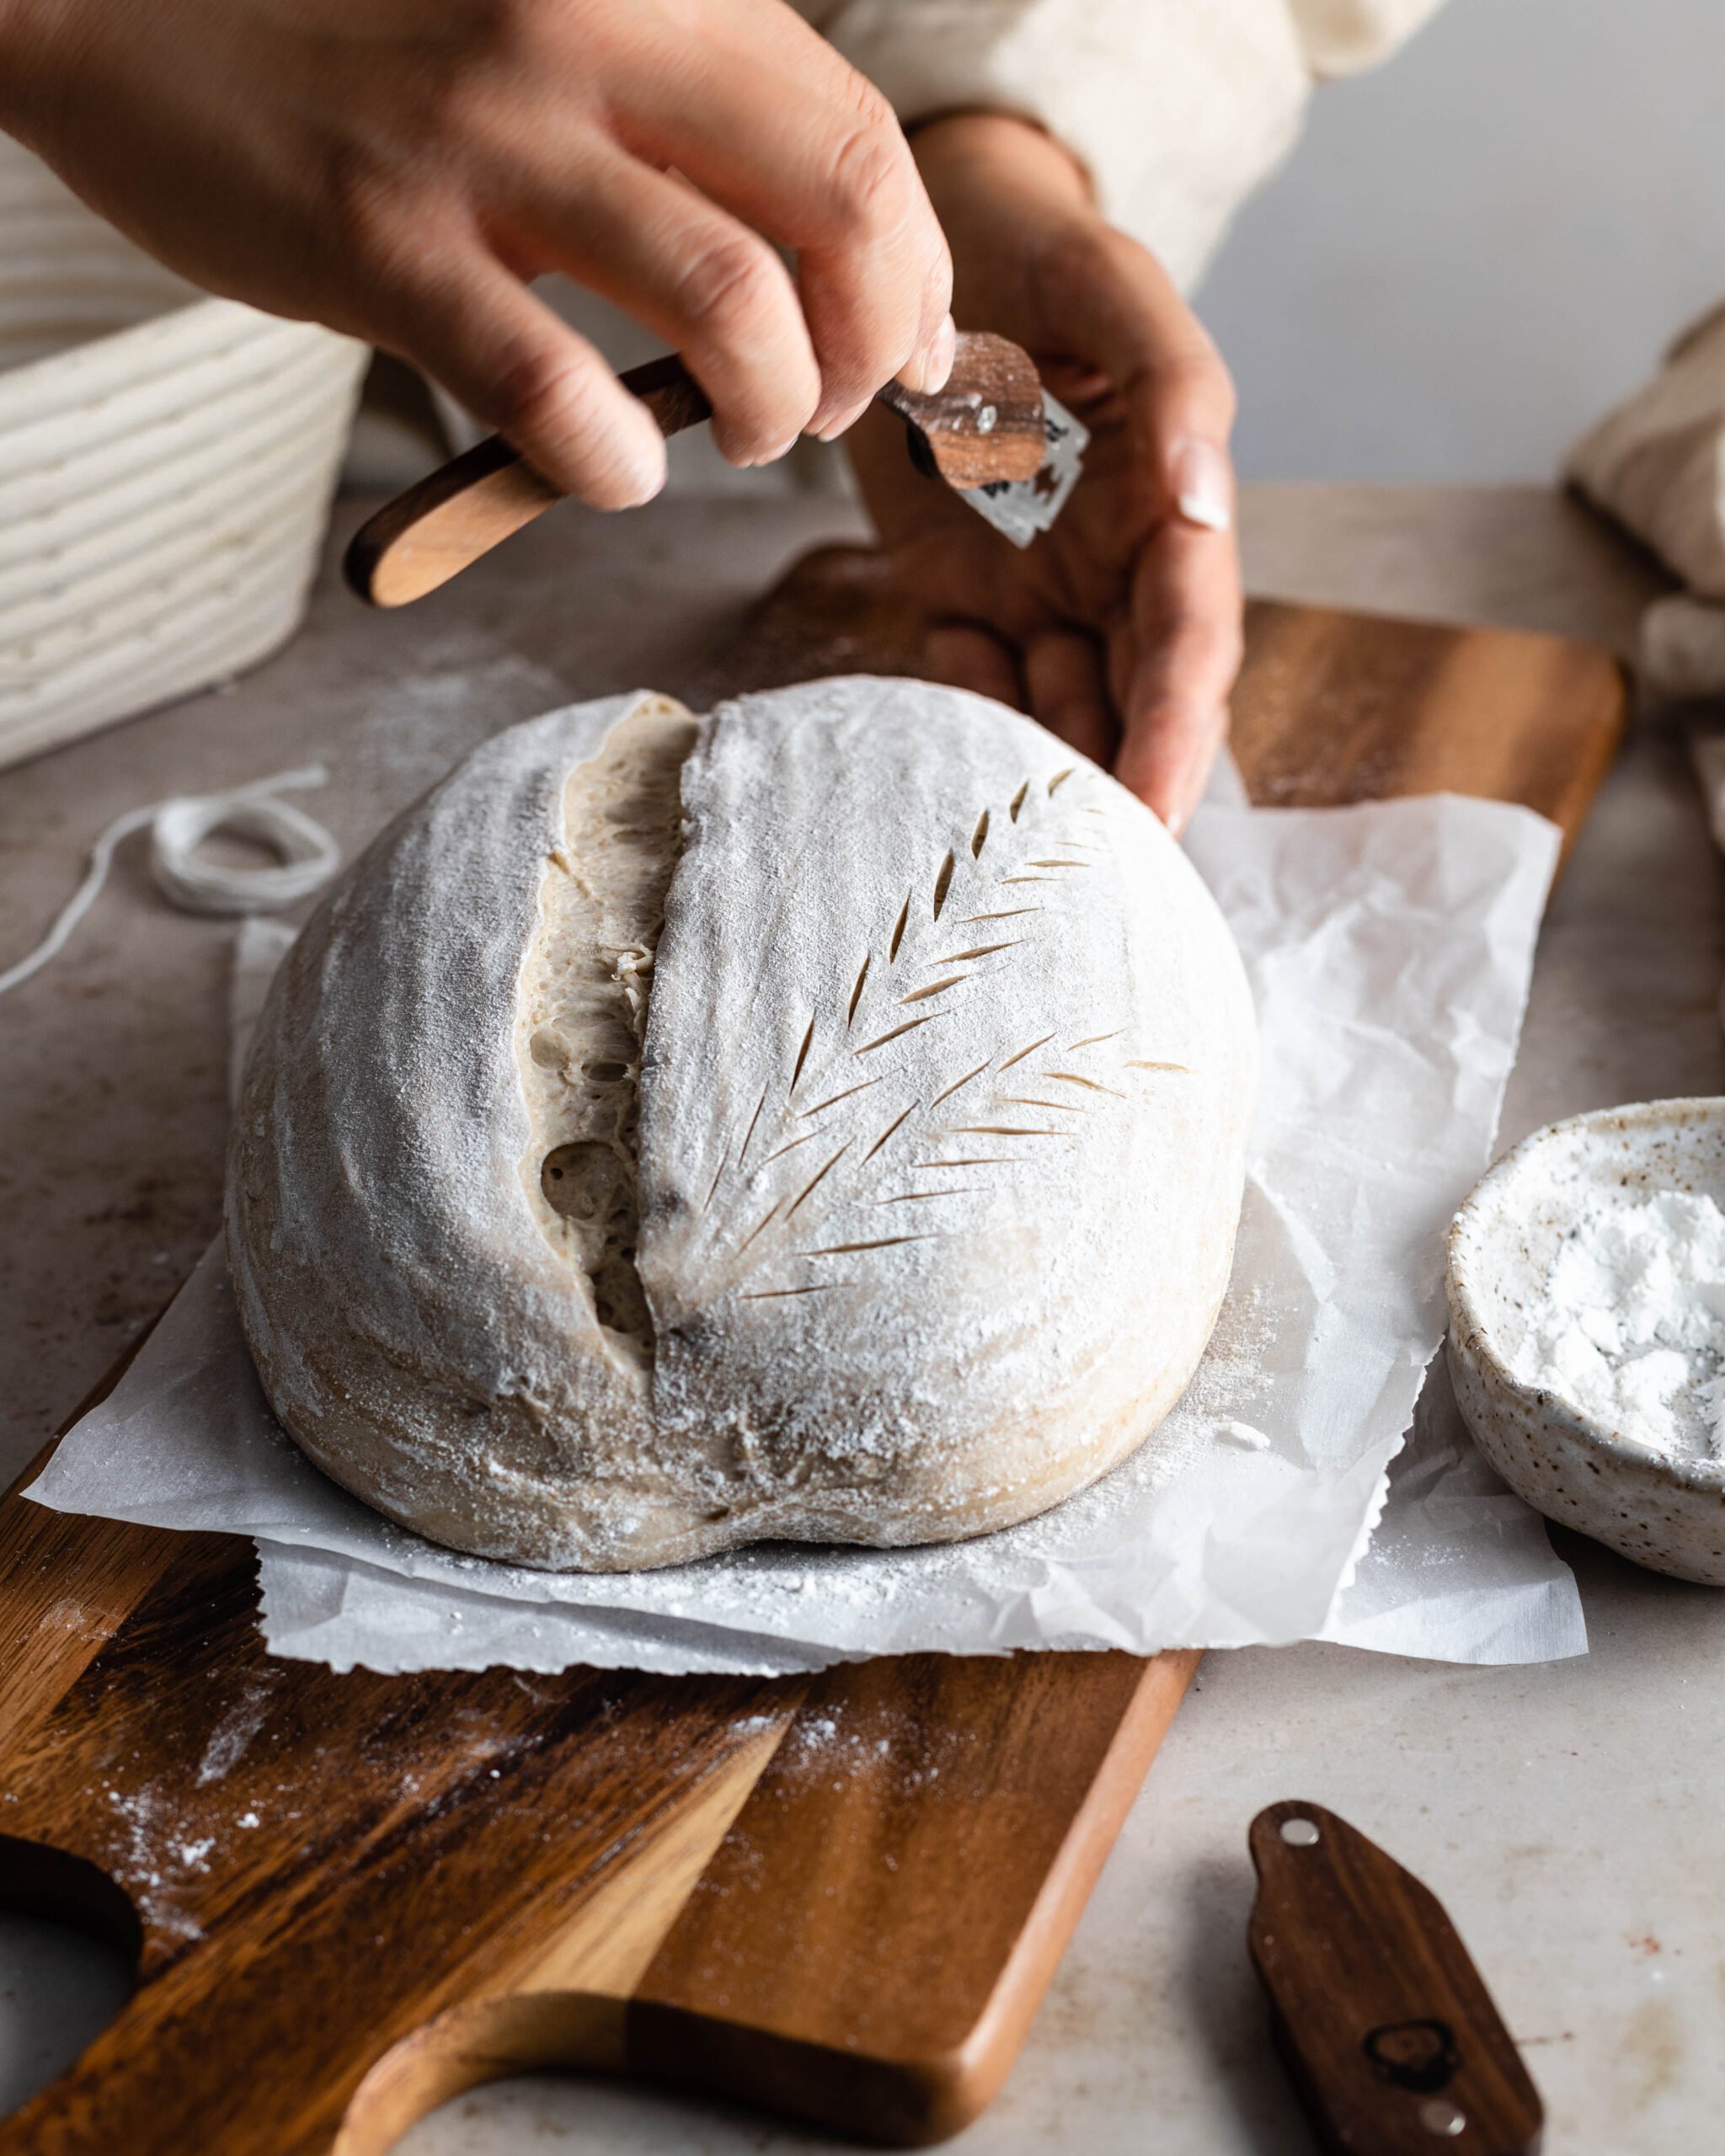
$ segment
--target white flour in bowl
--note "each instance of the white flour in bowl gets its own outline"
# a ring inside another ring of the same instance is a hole
[[[1557,1395],[1593,1422],[1621,1438],[1678,1458],[1725,1458],[1725,1215],[1712,1198],[1668,1189],[1642,1195],[1596,1192],[1560,1246],[1511,1368],[1519,1381]]]

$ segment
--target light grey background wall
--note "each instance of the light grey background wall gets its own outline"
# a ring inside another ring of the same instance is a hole
[[[1246,207],[1196,299],[1234,370],[1242,400],[1236,448],[1245,478],[1455,482],[1549,477],[1566,443],[1600,409],[1642,380],[1673,330],[1725,292],[1725,0],[1455,0],[1384,68],[1319,89],[1304,138],[1279,175]]]

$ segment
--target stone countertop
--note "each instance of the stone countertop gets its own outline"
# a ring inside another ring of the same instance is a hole
[[[1252,1889],[1244,1828],[1261,1804],[1293,1796],[1332,1806],[1387,1846],[1445,1899],[1546,2093],[1553,2156],[1714,2149],[1725,2088],[1725,1599],[1634,1569],[1572,1536],[1557,1538],[1581,1580],[1593,1649],[1587,1659],[1530,1669],[1465,1670],[1321,1646],[1211,1655],[1182,1710],[999,2103],[963,2140],[971,2156],[1025,2156],[1076,2132],[1101,2156],[1261,2156],[1310,2146],[1272,2053],[1242,1940]],[[354,846],[478,738],[562,700],[644,683],[675,691],[709,666],[750,600],[808,545],[857,532],[842,503],[680,500],[617,520],[563,512],[442,595],[399,616],[363,615],[324,576],[307,630],[280,657],[243,680],[0,776],[0,955],[20,953],[69,892],[90,839],[115,814],[176,791],[203,792],[323,756],[335,782],[307,803]],[[64,958],[0,1004],[0,1461],[14,1472],[183,1276],[218,1222],[231,925],[176,915],[156,899],[134,846]],[[1717,998],[1725,965],[1725,889],[1680,742],[1651,729],[1634,734],[1603,793],[1547,918],[1503,1140],[1580,1108],[1660,1095],[1725,1092]],[[1429,491],[1274,486],[1247,489],[1242,508],[1249,585],[1271,595],[1589,635],[1626,651],[1654,576],[1572,504],[1538,489]],[[487,2156],[513,2148],[751,2151],[825,2147],[767,2122],[579,2080],[529,2079],[474,2093],[419,2126],[403,2156]],[[18,2043],[0,1999],[0,2068]],[[23,1964],[0,1934],[0,1978]]]

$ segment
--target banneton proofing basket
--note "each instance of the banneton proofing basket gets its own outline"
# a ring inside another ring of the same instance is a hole
[[[206,684],[262,659],[293,632],[302,615],[367,352],[364,345],[313,325],[278,320],[234,302],[204,298],[90,211],[29,152],[0,136],[0,766]]]
[[[1533,1134],[1495,1165],[1465,1203],[1450,1230],[1446,1261],[1450,1322],[1446,1357],[1458,1405],[1482,1451],[1512,1489],[1549,1518],[1583,1532],[1645,1567],[1705,1584],[1725,1585],[1725,1460],[1671,1459],[1590,1419],[1562,1396],[1516,1379],[1510,1372],[1541,1283],[1588,1199],[1596,1193],[1674,1190],[1709,1197],[1725,1208],[1725,1099],[1695,1098],[1650,1102],[1578,1116]]]

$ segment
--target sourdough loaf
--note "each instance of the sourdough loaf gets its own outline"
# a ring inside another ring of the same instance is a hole
[[[957,1539],[1025,1518],[1092,1481],[1151,1434],[1201,1356],[1229,1275],[1255,1059],[1251,1005],[1232,938],[1200,881],[1156,819],[1113,781],[1033,723],[973,696],[915,683],[854,678],[740,699],[702,718],[648,694],[574,707],[496,736],[379,837],[306,929],[273,990],[250,1064],[229,1165],[228,1245],[239,1310],[268,1396],[289,1433],[326,1472],[395,1519],[457,1549],[545,1567],[611,1569],[669,1564],[768,1536],[892,1545]]]

